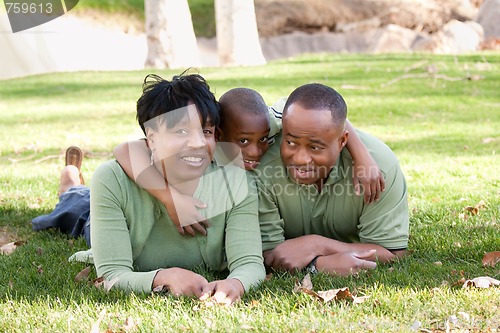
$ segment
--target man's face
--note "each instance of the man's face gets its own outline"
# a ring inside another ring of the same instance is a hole
[[[219,141],[236,143],[241,150],[244,164],[246,170],[254,170],[259,164],[261,159],[269,147],[268,137],[270,130],[269,119],[267,114],[255,114],[247,112],[237,112],[233,110],[233,112],[227,112],[227,117],[224,128],[220,129]]]
[[[157,131],[153,131],[153,136],[148,138],[151,149],[154,150],[155,165],[161,174],[167,175],[167,181],[173,185],[201,177],[206,168],[211,162],[213,152],[215,148],[215,139],[214,135],[215,129],[208,118],[206,126],[202,129],[201,122],[201,118],[194,103],[185,107],[171,112],[181,112],[181,119],[174,126],[167,126],[168,120],[164,119],[159,125]]]
[[[299,103],[293,103],[288,108],[283,118],[283,139],[281,145],[281,157],[292,179],[299,184],[316,184],[320,187],[322,181],[328,176],[331,170],[335,165],[342,149],[347,142],[347,133],[344,129],[343,124],[334,124],[330,110],[310,110],[303,108]]]

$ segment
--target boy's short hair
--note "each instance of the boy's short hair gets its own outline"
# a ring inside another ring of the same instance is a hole
[[[220,97],[219,102],[221,109],[221,126],[224,126],[224,119],[230,112],[244,112],[258,115],[263,114],[268,116],[268,107],[263,98],[257,91],[249,88],[240,87],[231,89],[225,93]]]

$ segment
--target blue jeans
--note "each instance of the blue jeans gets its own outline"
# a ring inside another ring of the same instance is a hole
[[[88,245],[90,248],[90,190],[87,186],[79,185],[81,186],[72,187],[66,192],[60,195],[58,203],[50,214],[39,216],[32,220],[32,227],[34,231],[38,231],[50,228],[57,228],[62,232],[76,238],[83,234]]]

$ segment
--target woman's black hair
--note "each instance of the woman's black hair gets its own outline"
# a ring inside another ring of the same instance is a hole
[[[143,85],[143,92],[137,103],[137,120],[143,131],[146,135],[144,124],[148,121],[171,111],[185,107],[194,102],[202,119],[202,126],[204,127],[208,119],[213,126],[219,126],[219,114],[220,106],[205,79],[200,74],[187,74],[189,69],[179,75],[173,77],[171,81],[166,80],[159,76],[154,74],[150,74],[145,77]],[[172,117],[168,117],[167,126],[172,127],[183,117],[183,113],[173,112]]]

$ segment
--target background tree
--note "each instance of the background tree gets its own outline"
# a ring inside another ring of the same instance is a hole
[[[220,65],[224,66],[245,65],[258,65],[265,64],[266,61],[262,53],[257,27],[254,3],[254,0],[215,0],[216,28],[217,46]]]
[[[197,67],[201,64],[199,51],[194,33],[191,15],[187,0],[145,0],[145,23],[148,51],[145,66],[157,68],[168,68]]]

